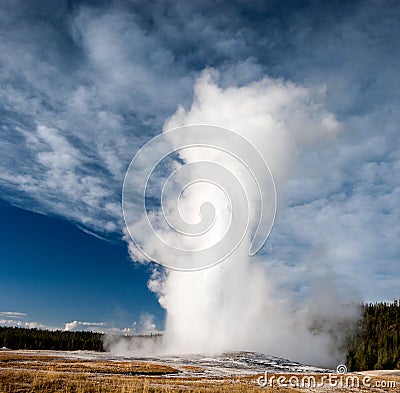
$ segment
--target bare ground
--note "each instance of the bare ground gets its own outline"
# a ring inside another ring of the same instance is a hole
[[[257,378],[263,374],[249,373],[247,369],[241,374],[236,371],[230,375],[215,376],[208,368],[200,367],[196,362],[192,364],[186,358],[184,363],[174,362],[173,367],[169,361],[137,359],[132,360],[111,358],[108,361],[106,355],[98,357],[89,353],[64,353],[48,351],[0,351],[0,393],[38,393],[73,392],[77,393],[146,392],[231,392],[235,393],[244,392],[320,392],[400,392],[400,370],[368,371],[362,373],[339,375],[323,373],[268,373],[269,384],[265,388],[258,387]],[[318,387],[277,387],[277,377],[285,378],[286,384],[290,378],[300,380],[305,376],[314,377]],[[360,387],[344,386],[347,377],[352,381],[355,376],[360,382]],[[337,382],[338,386],[329,386],[328,377]],[[369,378],[369,386],[363,386],[362,378]],[[271,387],[271,377],[275,377]],[[339,386],[342,379],[342,387]]]

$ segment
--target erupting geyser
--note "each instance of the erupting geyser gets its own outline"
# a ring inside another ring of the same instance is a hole
[[[206,71],[196,84],[193,104],[190,110],[179,109],[165,124],[165,132],[152,140],[134,157],[125,179],[123,197],[124,216],[132,240],[129,246],[132,259],[139,262],[156,261],[168,268],[155,268],[148,287],[157,294],[160,303],[167,313],[165,332],[162,344],[152,349],[167,353],[218,353],[235,350],[258,351],[322,366],[332,366],[342,359],[338,342],[340,334],[333,337],[330,329],[352,319],[356,312],[351,308],[342,309],[335,290],[326,285],[311,297],[299,303],[293,300],[290,291],[280,288],[278,275],[269,271],[268,254],[259,251],[270,233],[275,215],[276,203],[275,179],[278,189],[282,188],[302,147],[333,135],[339,127],[334,117],[324,109],[320,93],[288,83],[267,78],[243,87],[219,88],[213,78],[213,71]]]

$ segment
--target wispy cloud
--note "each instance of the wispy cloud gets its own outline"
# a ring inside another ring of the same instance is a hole
[[[397,261],[399,257],[400,213],[398,205],[399,196],[400,142],[399,138],[400,68],[399,25],[397,19],[399,3],[387,1],[378,6],[373,2],[345,4],[336,0],[325,4],[277,8],[274,2],[263,4],[171,2],[154,4],[113,2],[96,6],[82,2],[69,7],[55,6],[50,0],[27,4],[22,2],[2,3],[0,10],[1,89],[0,94],[0,197],[23,208],[63,217],[101,235],[121,235],[123,226],[120,204],[123,177],[131,158],[143,143],[161,131],[164,121],[175,113],[179,104],[186,110],[192,106],[194,84],[204,69],[212,67],[221,73],[215,91],[251,85],[265,77],[294,82],[297,86],[316,91],[323,97],[320,103],[340,122],[341,132],[335,138],[312,149],[302,148],[292,152],[297,158],[294,174],[278,192],[283,196],[275,227],[265,249],[278,272],[285,271],[286,283],[294,288],[307,281],[307,270],[330,275],[331,269],[357,288],[364,298],[391,298],[398,295]],[[235,102],[235,110],[239,110],[243,102]]]
[[[22,312],[8,311],[2,311],[4,312],[0,312],[0,317],[17,318],[26,317],[27,315],[27,314]]]

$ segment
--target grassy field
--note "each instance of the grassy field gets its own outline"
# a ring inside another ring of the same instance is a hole
[[[191,369],[189,365],[176,368],[156,362],[137,361],[131,362],[81,360],[65,359],[64,357],[46,356],[15,351],[0,352],[0,393],[51,393],[68,392],[81,393],[85,392],[94,393],[102,393],[121,392],[125,393],[148,392],[159,392],[163,393],[172,392],[224,392],[288,392],[310,391],[307,389],[296,389],[288,387],[272,387],[261,388],[256,384],[257,375],[250,376],[211,378],[204,375],[199,367]],[[336,392],[360,391],[371,392],[399,392],[400,378],[392,376],[379,376],[379,380],[397,380],[397,387],[393,389],[363,388],[344,389],[327,387],[312,389],[317,392],[329,391]],[[183,375],[183,370],[187,370],[189,366],[192,376]],[[321,380],[322,374],[315,375],[317,382]]]

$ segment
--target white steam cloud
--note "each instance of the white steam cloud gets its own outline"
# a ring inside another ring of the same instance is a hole
[[[343,359],[341,348],[341,331],[353,321],[357,314],[353,307],[342,307],[347,300],[342,298],[330,279],[318,278],[309,297],[301,302],[295,300],[293,294],[280,287],[280,276],[285,270],[271,269],[268,255],[249,256],[251,237],[255,222],[250,222],[250,231],[236,250],[221,263],[208,269],[194,272],[167,271],[155,270],[149,282],[149,288],[157,294],[160,304],[166,309],[167,317],[162,349],[157,342],[158,350],[168,353],[218,353],[234,350],[249,350],[267,353],[321,366],[332,366]],[[220,88],[216,82],[218,75],[212,70],[207,70],[197,81],[194,87],[194,99],[190,109],[178,108],[177,112],[165,123],[164,130],[191,124],[212,124],[233,130],[250,141],[256,146],[270,166],[278,189],[278,205],[284,203],[285,184],[296,166],[297,161],[309,146],[333,140],[340,127],[335,117],[324,108],[324,88],[310,89],[287,82],[268,78],[240,87]],[[200,217],[198,208],[205,199],[215,207],[217,217],[224,219],[223,212],[226,208],[218,192],[209,187],[188,192],[183,199],[180,209],[186,220],[193,223]],[[225,166],[243,180],[240,169],[221,152],[209,151],[204,147],[179,151],[179,156],[184,166],[204,158]],[[131,242],[129,248],[133,260],[147,261],[144,257]],[[247,191],[250,204],[258,198],[251,187]],[[148,237],[147,247],[152,248],[152,238]],[[140,228],[138,224],[135,228],[136,235]],[[224,224],[216,229],[224,230]],[[121,351],[121,345],[113,349]]]

